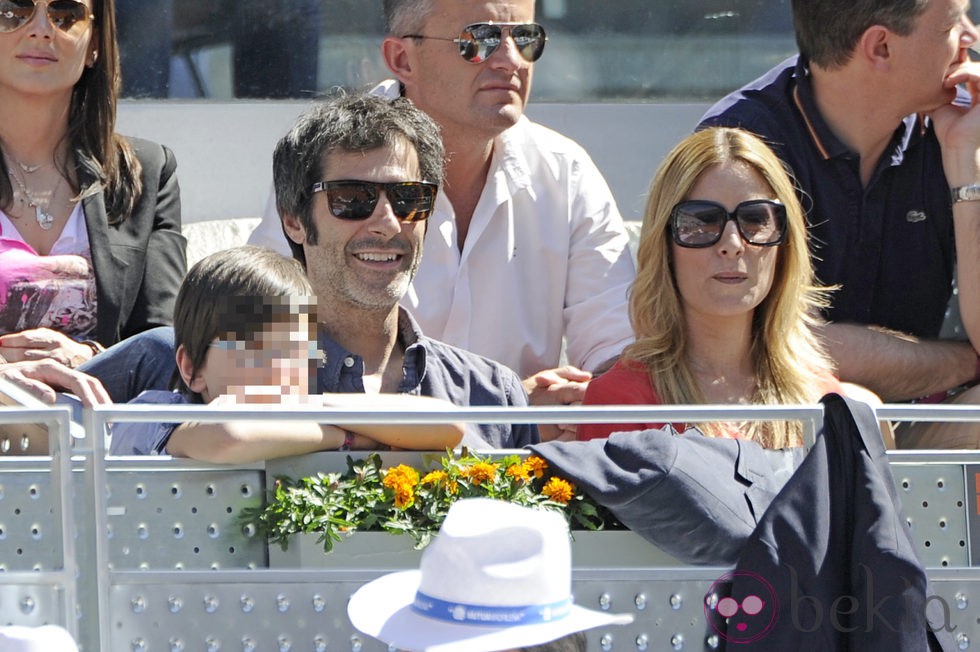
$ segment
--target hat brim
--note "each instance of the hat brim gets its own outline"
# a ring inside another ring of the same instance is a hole
[[[348,615],[353,625],[360,631],[397,648],[414,652],[491,652],[546,643],[570,634],[606,625],[627,624],[634,620],[630,614],[608,614],[573,605],[569,614],[561,620],[537,624],[503,628],[451,623],[438,620],[416,613],[411,607],[422,576],[419,569],[388,574],[363,586],[352,596],[348,605]]]

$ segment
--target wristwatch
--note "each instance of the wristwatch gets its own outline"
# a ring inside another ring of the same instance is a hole
[[[956,203],[970,201],[976,201],[980,200],[980,184],[972,184],[964,186],[956,187],[951,189],[951,197],[952,203]]]

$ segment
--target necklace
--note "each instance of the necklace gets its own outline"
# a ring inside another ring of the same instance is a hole
[[[50,196],[42,208],[41,203],[28,189],[24,181],[10,169],[9,175],[15,182],[19,188],[24,198],[28,201],[28,205],[35,209],[35,219],[40,228],[45,231],[50,230],[53,226],[56,218],[49,211],[51,201],[57,194],[60,188],[64,178],[59,175],[59,180]]]

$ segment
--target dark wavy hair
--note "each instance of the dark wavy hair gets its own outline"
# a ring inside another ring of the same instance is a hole
[[[116,35],[115,0],[93,0],[92,12],[95,17],[92,25],[97,57],[93,65],[85,68],[73,90],[69,110],[67,138],[68,149],[75,161],[78,183],[78,200],[103,190],[110,224],[120,223],[129,217],[142,193],[141,166],[128,142],[115,133],[117,103],[121,83],[120,60]],[[13,193],[5,160],[0,157],[0,205],[8,208],[13,198]],[[60,169],[67,180],[77,177],[67,169]]]

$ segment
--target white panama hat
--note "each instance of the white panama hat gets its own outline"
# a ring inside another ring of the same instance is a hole
[[[39,627],[9,626],[0,627],[0,652],[78,652],[77,646],[69,632],[61,627],[52,625],[44,625]]]
[[[385,575],[360,588],[348,603],[348,615],[355,628],[396,648],[417,652],[490,652],[546,643],[575,632],[605,625],[628,624],[634,619],[631,614],[609,614],[586,609],[573,604],[571,593],[571,552],[567,522],[558,512],[523,507],[503,501],[478,498],[461,500],[452,505],[438,535],[423,553],[420,569]]]

